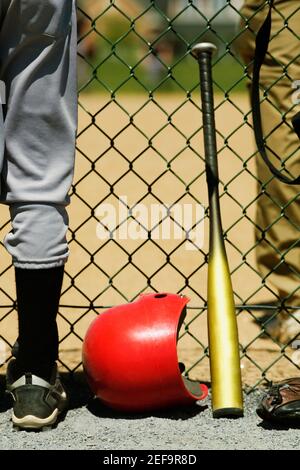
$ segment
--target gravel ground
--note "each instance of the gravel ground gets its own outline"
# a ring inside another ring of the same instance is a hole
[[[245,416],[241,419],[212,419],[209,399],[205,402],[188,409],[164,412],[145,415],[135,415],[131,416],[119,414],[101,405],[98,400],[92,399],[82,377],[78,376],[73,383],[65,377],[64,382],[68,388],[70,396],[70,409],[64,418],[55,429],[45,432],[30,432],[13,430],[10,420],[11,413],[9,400],[1,394],[0,423],[0,450],[18,450],[22,449],[35,450],[73,450],[134,450],[138,449],[155,450],[226,449],[299,449],[300,435],[300,428],[276,427],[262,423],[255,413],[255,406],[262,392],[258,390],[245,398]],[[1,390],[3,390],[4,378],[0,377]]]

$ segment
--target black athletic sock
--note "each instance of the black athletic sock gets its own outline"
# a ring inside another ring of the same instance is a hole
[[[61,291],[64,271],[64,266],[55,268],[47,269],[31,269],[15,268],[17,297],[18,315],[19,332],[17,354],[17,369],[20,376],[26,372],[30,372],[49,381],[54,363],[58,357],[58,333],[56,319]]]

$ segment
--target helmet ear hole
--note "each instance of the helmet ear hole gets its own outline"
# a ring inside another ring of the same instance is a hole
[[[201,399],[203,399],[203,395],[204,391],[203,389],[203,385],[198,381],[191,380],[186,377],[182,377],[183,379],[184,384],[186,388],[189,392],[200,400]]]
[[[167,297],[167,294],[165,293],[158,293],[160,294],[156,294],[155,293],[154,298],[159,299]]]
[[[199,399],[203,398],[203,395],[204,391],[199,381],[189,379],[188,377],[182,376],[182,380],[185,388],[190,393]],[[178,320],[177,333],[177,341],[178,343],[179,334],[182,327],[187,314],[186,307],[185,305]],[[184,363],[179,361],[178,364],[181,375],[182,374],[184,373],[186,368]]]

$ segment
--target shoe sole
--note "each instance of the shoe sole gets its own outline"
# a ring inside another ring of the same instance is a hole
[[[271,422],[275,424],[299,424],[300,422],[300,411],[298,412],[293,411],[295,412],[289,414],[287,413],[283,415],[276,416],[267,413],[260,409],[256,411],[257,414],[262,420]]]
[[[51,415],[46,418],[39,418],[33,415],[28,415],[22,418],[17,418],[14,414],[13,412],[12,416],[12,420],[14,427],[17,427],[23,429],[27,429],[36,430],[45,427],[53,426],[56,422],[59,414],[61,412],[57,409],[55,409]]]
[[[40,418],[33,415],[27,415],[22,418],[15,417],[14,411],[12,414],[12,418],[13,426],[16,430],[16,428],[28,430],[36,430],[51,429],[51,427],[55,425],[57,421],[60,414],[66,409],[68,402],[67,396],[64,392],[62,395],[62,400],[60,404],[60,407],[55,409],[47,418]]]

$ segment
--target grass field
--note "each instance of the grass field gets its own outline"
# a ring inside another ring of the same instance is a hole
[[[86,92],[97,92],[114,91],[120,93],[145,93],[149,90],[162,93],[174,93],[185,90],[186,92],[194,90],[199,81],[199,75],[197,63],[189,54],[173,59],[172,63],[164,66],[157,61],[156,66],[160,64],[159,71],[152,70],[148,62],[144,60],[139,63],[135,57],[123,51],[120,55],[103,54],[102,59],[98,59],[87,66],[86,61],[80,60],[79,65],[81,71],[80,88]],[[239,60],[227,54],[226,56],[217,58],[213,69],[213,74],[216,92],[226,92],[230,91],[239,92],[245,91],[247,79],[244,69]],[[153,63],[152,67],[156,67]]]

